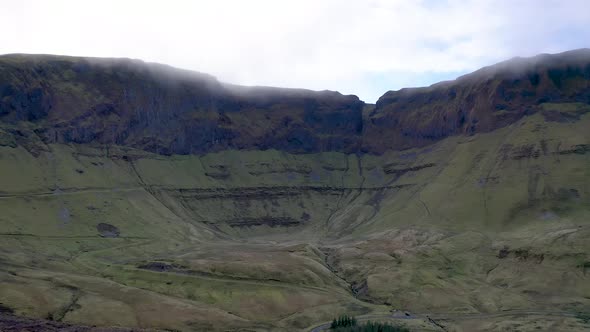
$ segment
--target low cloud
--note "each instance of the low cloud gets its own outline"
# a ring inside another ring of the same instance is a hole
[[[357,94],[364,100],[372,102],[387,90],[400,88],[406,85],[423,85],[454,76],[517,55],[524,56],[590,46],[590,4],[584,0],[561,1],[541,0],[392,1],[378,0],[362,1],[324,0],[271,1],[265,0],[237,1],[118,1],[112,0],[90,1],[38,1],[4,1],[0,6],[0,53],[44,53],[112,57],[131,57],[209,73],[224,81],[240,84],[328,89]]]

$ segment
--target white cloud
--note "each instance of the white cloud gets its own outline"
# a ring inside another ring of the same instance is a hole
[[[383,0],[354,1],[334,0],[291,0],[148,1],[97,0],[93,1],[59,0],[50,1],[34,0],[8,1],[0,1],[0,53],[44,53],[112,57],[132,57],[210,73],[225,81],[232,83],[329,89],[358,94],[367,101],[372,101],[389,89],[400,88],[402,83],[412,85],[411,75],[422,78],[429,73],[436,78],[441,73],[465,72],[513,56],[560,51],[587,46],[590,38],[590,3],[585,0],[512,0],[387,1]],[[374,76],[392,75],[382,86],[371,82]],[[396,74],[404,78],[396,81]]]

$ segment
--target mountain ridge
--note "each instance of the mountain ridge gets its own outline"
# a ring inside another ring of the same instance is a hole
[[[487,132],[510,124],[541,109],[540,104],[551,102],[577,102],[590,103],[590,49],[582,49],[551,55],[545,54],[530,58],[515,58],[484,68],[451,81],[439,82],[428,87],[410,88],[386,92],[377,102],[374,108],[363,117],[363,109],[370,106],[355,96],[327,90],[322,91],[257,86],[251,87],[221,82],[211,75],[127,58],[91,58],[17,54],[0,56],[0,121],[15,124],[22,121],[34,123],[34,131],[45,143],[60,142],[126,145],[161,154],[200,154],[228,149],[275,149],[296,153],[330,151],[381,154],[387,151],[426,146],[451,135]]]

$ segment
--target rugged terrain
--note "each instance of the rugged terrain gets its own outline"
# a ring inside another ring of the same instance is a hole
[[[342,313],[384,319],[394,309],[409,311],[416,319],[397,319],[413,329],[430,331],[589,330],[590,283],[590,51],[581,51],[511,60],[433,87],[387,92],[374,106],[335,92],[230,86],[205,75],[135,61],[18,55],[0,56],[0,310],[56,324],[177,330],[308,330]]]

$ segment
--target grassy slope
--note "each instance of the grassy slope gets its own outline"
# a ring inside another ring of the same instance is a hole
[[[468,137],[452,137],[427,148],[360,157],[335,153],[293,155],[275,151],[228,151],[202,156],[160,156],[130,149],[62,145],[42,146],[36,140],[11,148],[12,137],[4,137],[0,149],[0,212],[0,302],[21,314],[77,323],[151,327],[190,330],[218,328],[301,329],[342,313],[359,314],[382,312],[392,307],[422,312],[455,313],[493,312],[514,309],[585,311],[590,305],[589,269],[590,201],[590,152],[581,145],[589,143],[590,114],[563,122],[546,122],[539,113],[495,132]],[[299,227],[231,227],[225,222],[239,220],[266,221],[269,217],[300,221]],[[99,222],[113,224],[120,229],[120,238],[99,238],[96,226]],[[175,268],[162,272],[136,268],[151,261],[169,264]],[[548,111],[579,112],[578,105],[547,105]],[[500,329],[502,324],[488,323],[489,330]]]

